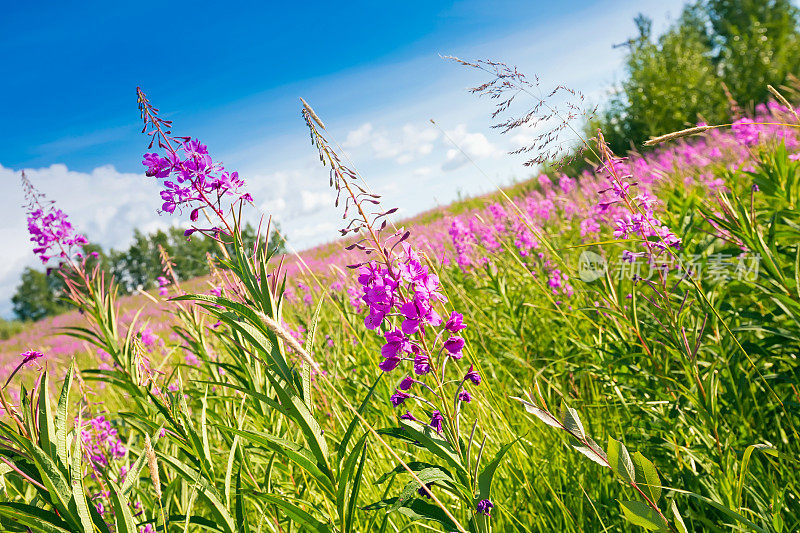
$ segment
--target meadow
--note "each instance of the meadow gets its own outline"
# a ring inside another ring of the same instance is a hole
[[[800,531],[797,359],[800,346],[800,118],[781,96],[755,113],[719,127],[705,125],[659,140],[655,149],[619,158],[598,138],[585,141],[597,167],[572,176],[550,170],[516,186],[402,221],[395,220],[390,198],[379,198],[339,154],[321,118],[303,101],[302,114],[337,197],[344,238],[301,254],[273,257],[261,246],[246,248],[240,240],[241,213],[251,202],[244,179],[215,163],[206,145],[177,135],[140,90],[138,102],[152,151],[144,157],[147,174],[165,185],[153,207],[192,223],[187,236],[224,242],[204,279],[175,280],[166,255],[160,290],[116,299],[113,280],[87,265],[82,238],[28,180],[29,220],[40,257],[59,261],[77,311],[40,322],[0,344],[4,379],[0,433],[0,522],[6,531],[154,532],[429,531]]]

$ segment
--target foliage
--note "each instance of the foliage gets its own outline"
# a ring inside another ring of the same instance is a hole
[[[246,244],[238,214],[250,200],[241,194],[191,200],[214,221],[194,238],[221,244],[208,291],[175,280],[160,315],[120,312],[117,287],[102,270],[77,261],[62,270],[66,296],[85,320],[64,332],[83,343],[78,365],[67,367],[53,414],[48,383],[64,369],[56,365],[33,373],[42,353],[21,353],[0,392],[5,417],[0,425],[1,525],[8,531],[281,531],[673,531],[796,531],[800,526],[798,355],[800,344],[800,135],[790,126],[742,123],[621,160],[602,142],[592,147],[602,167],[577,179],[543,174],[518,188],[409,229],[395,227],[384,206],[340,160],[318,115],[306,104],[302,113],[347,211],[344,228],[357,234],[333,255],[278,260],[262,235]],[[168,175],[178,167],[186,172],[188,187],[207,193],[205,146],[194,140],[188,153],[140,92],[145,128],[164,155],[148,154],[147,164]],[[753,122],[785,124],[791,112],[774,103]]]
[[[788,0],[703,0],[686,6],[680,18],[662,35],[653,39],[650,21],[642,16],[636,20],[640,35],[627,42],[626,77],[612,95],[600,118],[589,124],[590,136],[600,127],[613,151],[623,153],[633,146],[640,146],[647,138],[691,126],[700,121],[715,123],[727,122],[730,117],[737,118],[738,109],[752,107],[769,99],[768,84],[778,86],[788,83],[800,66],[800,18],[798,9]]]

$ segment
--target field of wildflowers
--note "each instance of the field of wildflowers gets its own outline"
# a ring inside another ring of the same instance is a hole
[[[240,237],[241,212],[252,202],[245,179],[215,163],[207,147],[195,139],[177,136],[140,89],[138,100],[151,151],[143,157],[148,177],[164,185],[156,209],[192,222],[186,237],[218,240],[221,259],[209,259],[209,277],[188,281],[175,279],[166,253],[159,291],[116,299],[114,281],[86,264],[84,239],[23,175],[34,252],[66,278],[75,312],[47,320],[0,344],[5,385],[0,393],[0,523],[6,531],[86,532],[403,531],[796,531],[800,529],[797,361],[800,339],[800,119],[779,99],[726,127],[701,126],[666,139],[655,150],[622,158],[609,152],[601,135],[586,144],[600,165],[575,177],[551,172],[503,191],[421,215],[400,225],[389,200],[378,197],[337,152],[321,118],[303,101],[302,114],[337,197],[344,239],[295,256],[271,257],[264,246],[244,247]]]

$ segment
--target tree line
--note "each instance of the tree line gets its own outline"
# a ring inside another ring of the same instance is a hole
[[[611,147],[617,154],[624,154],[633,147],[641,150],[642,143],[649,138],[693,126],[701,121],[713,124],[725,123],[743,113],[752,112],[756,104],[767,102],[770,96],[767,85],[784,86],[784,91],[796,90],[800,64],[800,40],[798,8],[789,0],[701,0],[687,5],[673,24],[661,35],[653,36],[651,20],[642,14],[635,19],[638,35],[621,44],[627,49],[624,80],[616,86],[596,119],[588,124],[592,136],[600,128]]]
[[[150,289],[157,286],[157,278],[163,275],[163,267],[159,251],[159,246],[165,250],[173,264],[173,269],[178,279],[189,279],[207,274],[209,270],[208,257],[216,259],[221,252],[218,242],[210,238],[199,236],[191,238],[184,237],[184,229],[173,227],[165,231],[159,230],[148,234],[135,230],[132,244],[125,250],[104,250],[94,243],[84,247],[86,254],[97,253],[96,257],[89,257],[90,266],[99,265],[104,270],[114,276],[122,293],[131,293],[140,289]],[[27,266],[21,274],[20,283],[11,299],[13,311],[18,320],[33,321],[63,312],[69,308],[62,298],[66,286],[62,276]],[[273,222],[273,229],[269,237],[267,246],[273,254],[281,254],[286,252],[286,240],[277,224]],[[247,224],[242,231],[243,241],[251,246],[255,243],[258,234],[253,226]]]

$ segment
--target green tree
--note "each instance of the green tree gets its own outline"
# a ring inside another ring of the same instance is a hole
[[[65,288],[63,279],[54,271],[50,275],[27,266],[21,276],[21,281],[11,299],[13,311],[17,318],[21,320],[36,320],[65,311],[69,307],[61,299]]]
[[[649,137],[692,126],[699,121],[724,122],[730,117],[730,106],[725,90],[726,86],[732,98],[741,106],[749,108],[768,99],[767,84],[782,85],[800,66],[800,35],[798,31],[799,11],[787,0],[704,0],[687,6],[678,20],[663,34],[655,39],[651,36],[649,19],[640,15],[636,20],[639,36],[626,42],[629,49],[625,63],[626,77],[613,93],[598,119],[588,126],[593,133],[599,126],[614,151],[623,153],[633,146],[638,146]]]
[[[788,0],[710,0],[704,4],[709,24],[709,40],[716,52],[715,62],[718,67],[720,77],[728,86],[734,99],[741,105],[750,106],[766,101],[769,95],[766,85],[784,84],[790,74],[797,74],[800,63],[800,35],[798,31],[799,10]]]

